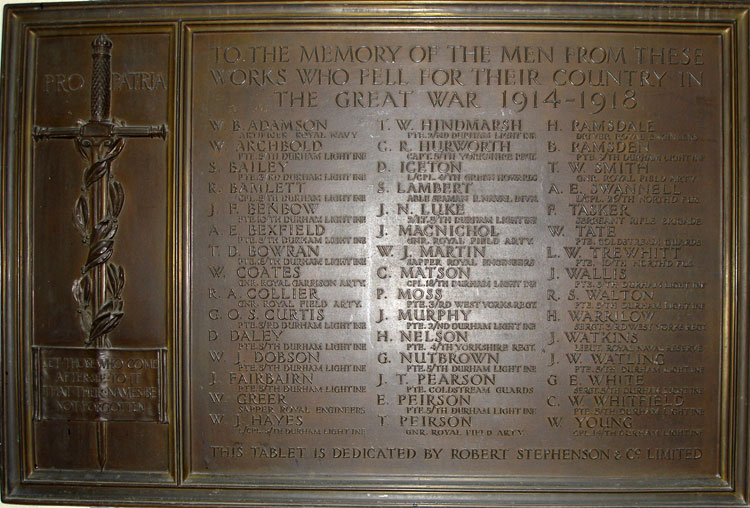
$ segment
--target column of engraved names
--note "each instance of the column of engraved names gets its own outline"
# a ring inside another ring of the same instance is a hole
[[[705,387],[716,383],[716,373],[706,372],[705,344],[710,326],[706,312],[707,277],[715,275],[718,240],[720,225],[716,220],[717,175],[706,162],[712,139],[707,129],[675,121],[680,117],[643,112],[659,110],[657,88],[668,88],[672,97],[701,97],[704,77],[701,50],[686,49],[679,60],[669,48],[635,46],[609,49],[609,55],[621,55],[620,60],[649,66],[652,70],[632,88],[582,91],[597,111],[548,122],[550,163],[547,218],[551,242],[547,282],[558,303],[548,316],[560,329],[550,331],[548,345],[552,403],[548,425],[576,437],[579,444],[607,458],[684,463],[701,460],[707,451],[701,446],[706,430]]]
[[[509,444],[525,435],[524,422],[536,418],[536,407],[529,399],[534,390],[538,356],[536,331],[537,283],[534,277],[534,236],[520,232],[536,224],[538,203],[535,135],[520,117],[505,119],[500,110],[488,105],[492,115],[477,114],[477,105],[470,100],[450,102],[449,97],[460,95],[459,87],[448,88],[431,96],[432,115],[388,120],[399,157],[392,162],[394,176],[387,191],[395,194],[384,233],[396,241],[380,244],[380,256],[388,258],[396,283],[396,304],[388,318],[398,343],[393,352],[390,382],[396,385],[391,402],[395,407],[395,425],[407,435],[461,437],[463,444],[448,449],[442,458],[431,454],[425,458],[461,460],[485,452],[496,460],[505,460]],[[456,68],[420,73],[420,86],[447,82],[447,76],[466,75],[471,65],[489,61],[491,49],[484,46],[449,46],[443,59]],[[488,446],[480,451],[479,442]]]
[[[196,115],[194,139],[207,139],[194,144],[195,188],[209,191],[195,194],[194,249],[208,240],[208,266],[193,265],[193,298],[200,308],[209,302],[204,326],[193,328],[206,339],[194,343],[193,354],[205,357],[211,369],[207,380],[198,380],[208,413],[205,423],[210,429],[205,454],[218,464],[252,460],[254,464],[312,457],[315,451],[305,445],[309,436],[362,433],[364,408],[356,398],[366,390],[357,380],[367,368],[363,357],[367,345],[356,337],[366,326],[362,302],[366,285],[365,215],[356,212],[366,200],[365,178],[349,161],[363,154],[349,151],[347,138],[357,135],[306,109],[309,103],[272,89],[256,91],[251,101],[236,83],[218,78],[240,60],[284,68],[286,51],[282,48],[232,45],[215,47],[210,55],[213,92],[203,115]]]

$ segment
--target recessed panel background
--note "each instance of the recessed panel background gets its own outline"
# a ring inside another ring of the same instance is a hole
[[[129,138],[111,170],[124,189],[124,204],[119,218],[112,259],[124,269],[123,318],[109,337],[113,347],[150,349],[167,347],[168,239],[167,235],[169,143],[148,138]],[[83,347],[85,339],[72,290],[73,282],[80,276],[88,251],[74,225],[73,210],[83,186],[83,174],[87,164],[78,151],[74,139],[44,139],[33,142],[33,160],[29,169],[32,184],[31,209],[33,297],[32,301],[33,345],[48,347]],[[165,33],[109,34],[112,41],[111,114],[115,120],[130,126],[167,124],[169,120],[170,94],[170,35]],[[37,36],[36,41],[32,123],[40,127],[63,127],[74,126],[91,118],[92,39],[101,32],[93,31],[78,35]],[[33,422],[34,469],[98,469],[96,422],[92,421],[51,421],[43,418]],[[109,469],[131,471],[166,471],[170,462],[169,427],[166,423],[108,422],[107,463]],[[86,371],[71,368],[66,375],[82,375]],[[151,450],[148,454],[136,453],[139,449]]]
[[[473,31],[469,32],[198,32],[191,33],[188,142],[190,162],[190,305],[187,424],[190,472],[207,477],[323,474],[528,477],[707,479],[719,474],[722,326],[723,169],[721,40],[718,36],[674,33]]]

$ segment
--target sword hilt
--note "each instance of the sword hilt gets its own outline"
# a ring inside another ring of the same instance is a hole
[[[110,116],[110,100],[111,90],[110,86],[111,76],[111,57],[112,41],[104,33],[96,37],[92,43],[93,52],[92,56],[93,62],[91,80],[91,117],[92,121],[100,122],[109,120]]]

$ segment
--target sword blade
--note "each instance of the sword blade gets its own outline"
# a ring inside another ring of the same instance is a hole
[[[97,460],[101,472],[105,469],[107,461],[107,426],[106,422],[99,421],[101,422],[97,422],[96,432],[97,442]]]
[[[108,189],[109,173],[107,172],[88,190],[92,213],[90,234],[93,239],[96,226],[108,216]],[[93,307],[95,315],[107,300],[106,269],[106,263],[101,263],[92,270],[94,290]],[[107,429],[106,422],[100,421],[96,424],[97,454],[97,459],[101,472],[105,469],[107,461]],[[92,145],[89,150],[89,161],[98,161],[102,159],[102,145]],[[107,335],[98,338],[93,345],[98,350],[106,349],[107,343]]]

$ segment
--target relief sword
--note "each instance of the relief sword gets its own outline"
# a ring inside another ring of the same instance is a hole
[[[87,122],[79,121],[77,125],[65,127],[33,127],[34,140],[51,139],[73,139],[80,154],[89,163],[83,174],[82,192],[74,206],[73,221],[85,244],[89,245],[88,258],[81,270],[82,276],[73,283],[73,296],[77,303],[82,328],[86,336],[84,343],[104,355],[111,345],[107,335],[118,326],[123,314],[122,290],[124,286],[124,269],[111,261],[118,225],[118,218],[124,203],[124,190],[112,173],[111,164],[122,151],[126,138],[137,137],[166,138],[166,125],[154,126],[128,126],[110,117],[111,89],[111,58],[112,42],[106,34],[99,34],[92,43],[91,102],[91,117]],[[98,416],[96,422],[97,444],[97,460],[101,472],[105,469],[107,461],[107,421]]]

